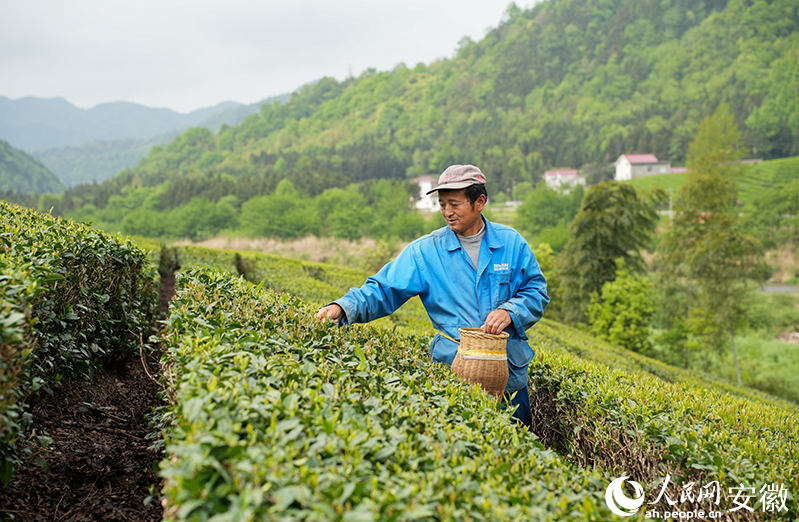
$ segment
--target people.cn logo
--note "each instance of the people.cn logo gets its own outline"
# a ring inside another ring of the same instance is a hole
[[[625,495],[623,488],[624,480],[629,477],[623,476],[612,481],[609,485],[606,491],[605,498],[607,505],[612,512],[620,516],[625,517],[634,515],[643,504],[645,500],[643,487],[637,482],[630,480],[629,482],[633,487],[635,491],[635,498],[630,498]]]

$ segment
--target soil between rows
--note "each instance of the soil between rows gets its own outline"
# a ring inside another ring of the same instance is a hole
[[[157,498],[161,483],[153,467],[162,457],[160,453],[149,448],[155,440],[145,438],[150,431],[146,417],[158,403],[158,385],[147,376],[138,358],[131,359],[97,375],[93,381],[75,380],[60,386],[51,397],[45,393],[34,402],[30,410],[34,418],[33,428],[29,432],[32,439],[39,435],[48,435],[52,440],[51,445],[36,456],[46,462],[49,472],[33,459],[27,461],[5,489],[0,488],[0,519],[24,521],[157,521],[162,519],[163,510]],[[145,506],[144,500],[152,493],[157,497]]]
[[[26,435],[29,441],[37,441],[37,436],[48,436],[53,440],[48,447],[38,449],[33,457],[27,460],[6,488],[0,487],[0,521],[13,520],[21,522],[124,521],[160,521],[163,517],[163,509],[158,498],[162,481],[157,475],[157,464],[163,457],[163,452],[151,448],[155,440],[146,436],[157,429],[148,424],[148,415],[161,404],[158,394],[160,387],[155,380],[158,366],[153,360],[148,362],[149,376],[139,355],[130,354],[129,359],[112,362],[91,381],[81,379],[62,383],[54,389],[53,397],[44,392],[31,401],[29,410],[33,417],[33,425]],[[172,273],[162,277],[159,315],[163,320],[175,290],[175,277]],[[46,470],[37,460],[46,462]]]

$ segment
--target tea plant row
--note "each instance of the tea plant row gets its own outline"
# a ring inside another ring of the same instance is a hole
[[[201,268],[181,276],[164,335],[166,389],[171,390],[166,459],[161,463],[168,520],[250,519],[269,520],[603,520],[611,517],[603,501],[605,483],[598,474],[571,465],[512,423],[509,414],[481,392],[456,379],[446,367],[429,362],[426,337],[366,325],[342,329],[313,319],[316,308],[293,297],[251,287],[243,279]]]
[[[15,446],[30,417],[24,414],[24,400],[41,389],[48,390],[63,379],[91,376],[105,362],[132,352],[138,353],[140,339],[148,334],[157,305],[157,284],[155,271],[133,241],[109,235],[79,224],[0,201],[0,313],[2,364],[0,378],[0,481],[7,483],[20,456]]]

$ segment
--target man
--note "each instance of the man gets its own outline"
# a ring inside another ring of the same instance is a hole
[[[531,424],[527,369],[534,353],[527,342],[526,331],[540,319],[549,300],[546,290],[546,281],[531,249],[522,236],[510,227],[489,222],[481,214],[487,199],[485,175],[473,165],[452,165],[442,173],[437,186],[427,194],[438,191],[440,209],[448,225],[413,242],[360,288],[353,288],[343,297],[320,310],[316,316],[321,320],[330,319],[340,324],[365,323],[391,314],[413,296],[419,295],[434,326],[438,331],[431,344],[432,360],[451,365],[457,352],[460,327],[480,327],[487,333],[508,332],[507,348],[509,375],[506,397],[518,391],[510,403],[517,407],[513,416],[529,428]]]

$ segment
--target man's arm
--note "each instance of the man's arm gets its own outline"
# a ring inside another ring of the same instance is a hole
[[[518,289],[508,301],[500,305],[497,310],[489,314],[489,319],[492,314],[505,311],[511,320],[505,327],[513,324],[520,338],[527,340],[526,331],[540,320],[546,307],[550,300],[546,290],[546,280],[532,251],[528,245],[524,242],[519,257],[520,275],[521,281]]]
[[[329,319],[340,324],[359,323],[369,322],[391,314],[409,299],[423,291],[427,285],[421,273],[417,253],[412,244],[404,249],[396,259],[386,265],[375,276],[370,276],[362,287],[350,289],[346,295],[320,310],[316,315],[320,320]]]

